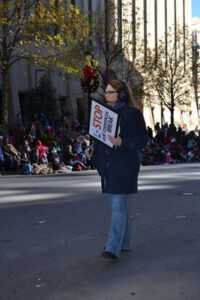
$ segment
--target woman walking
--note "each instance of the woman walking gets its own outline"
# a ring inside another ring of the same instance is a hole
[[[109,199],[112,213],[111,215],[110,230],[106,246],[102,254],[106,258],[117,259],[120,255],[121,251],[126,251],[130,250],[131,244],[131,239],[128,208],[128,198],[129,194],[137,193],[138,189],[138,175],[141,163],[140,158],[140,149],[146,145],[147,139],[147,134],[145,122],[142,113],[136,106],[129,88],[126,84],[118,80],[110,80],[106,86],[105,95],[106,105],[115,110],[120,114],[120,128],[117,138],[109,136],[109,139],[115,147],[113,149],[98,141],[96,142],[93,156],[98,172],[101,177],[102,189],[103,193],[109,194]]]

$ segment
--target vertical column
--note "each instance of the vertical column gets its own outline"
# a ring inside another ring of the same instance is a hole
[[[146,63],[147,57],[147,0],[143,0],[143,4],[144,8],[143,12],[144,26],[144,63]]]
[[[79,8],[82,12],[84,11],[84,7],[83,2],[85,0],[75,0],[73,1],[75,6]]]
[[[126,80],[126,66],[125,49],[125,41],[126,37],[125,36],[125,28],[124,19],[126,14],[125,11],[124,4],[123,0],[121,0],[121,38],[122,54],[122,80]]]
[[[118,22],[118,33],[119,31],[118,36],[118,42],[121,46],[122,42],[122,0],[118,0],[117,6],[118,8],[118,20],[117,18]]]
[[[92,0],[88,0],[88,8],[89,12],[92,12]]]
[[[175,37],[175,32],[176,28],[175,24],[176,18],[176,10],[175,12],[176,4],[176,0],[166,0],[167,10],[167,27],[168,33],[172,36],[174,35]],[[169,41],[166,37],[166,47],[170,52],[172,46],[167,44],[170,42]],[[172,43],[172,40],[171,41]]]
[[[191,11],[192,9],[191,0],[187,0],[185,3],[185,21],[186,27],[187,25],[189,30],[191,33],[191,27],[192,23],[191,25],[192,19],[192,11]]]
[[[173,30],[174,22],[174,2],[170,0],[167,0],[167,7],[168,9],[167,14],[168,26],[172,28]]]
[[[176,22],[178,26],[179,24],[182,28],[183,14],[183,0],[176,0]]]
[[[167,66],[167,61],[168,45],[168,36],[167,38],[168,32],[168,5],[167,0],[165,0],[165,4],[164,2],[165,8],[165,50],[166,64]]]
[[[174,27],[175,41],[175,60],[177,56],[177,0],[174,0]]]
[[[157,25],[158,23],[157,29],[158,35],[158,39],[160,39],[164,40],[165,26],[165,9],[164,0],[161,0],[157,1]]]
[[[117,13],[118,17],[117,15],[118,27],[118,43],[121,50],[122,50],[124,45],[123,44],[123,16],[122,18],[123,12],[123,1],[121,0],[117,0]],[[124,55],[122,55],[122,79],[126,79],[124,78],[125,70],[124,71],[125,62]]]
[[[108,52],[109,42],[109,19],[108,4],[108,0],[104,0],[104,6],[105,22],[105,42],[106,52]]]
[[[186,54],[186,50],[185,47],[186,49],[185,45],[186,31],[185,16],[185,0],[183,0],[183,13],[182,11],[183,15],[183,44],[184,58],[184,69],[185,67]]]
[[[92,34],[92,0],[88,0],[88,6],[89,18],[90,30],[90,34]],[[89,40],[89,44],[92,45],[92,40]]]
[[[183,27],[185,30],[185,24],[186,26],[185,19],[186,12],[185,9],[185,0],[181,0],[183,1],[182,8],[183,22]]]
[[[98,9],[102,10],[100,9],[102,9],[104,5],[104,1],[97,0],[93,2],[92,5],[92,10],[95,11]],[[81,0],[83,1],[85,0]]]
[[[88,0],[88,6],[89,16],[90,24],[92,24],[92,0]]]
[[[184,25],[183,18],[184,20],[184,11],[183,13],[184,0],[176,0],[176,23],[177,35],[179,30],[180,32],[181,30],[181,36],[178,38],[180,43],[182,43],[178,45],[177,43],[177,51],[180,52],[184,53],[185,45]]]
[[[154,0],[154,18],[155,26],[154,30],[155,40],[155,58],[157,62],[158,54],[158,11],[157,0]]]
[[[136,5],[135,0],[133,0],[132,3],[132,22],[133,26],[132,31],[133,47],[133,62],[136,56]]]
[[[154,1],[147,1],[147,44],[152,48],[156,47],[155,46],[155,5]]]
[[[139,40],[143,39],[144,35],[144,28],[143,11],[144,7],[143,6],[143,0],[135,0],[135,9],[137,13],[136,18],[136,24],[139,23],[139,25],[136,29],[136,37],[137,35]],[[139,50],[137,46],[136,49],[136,57],[137,55],[137,50],[139,53]]]
[[[82,2],[83,4],[83,12],[87,12],[88,10],[88,1],[83,0]]]

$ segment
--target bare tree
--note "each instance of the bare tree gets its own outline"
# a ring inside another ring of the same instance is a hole
[[[118,6],[112,1],[105,1],[105,5],[104,10],[97,9],[96,15],[94,17],[93,22],[94,24],[92,32],[93,40],[93,51],[95,59],[99,62],[99,70],[102,80],[102,87],[104,88],[108,80],[113,78],[119,77],[117,78],[122,79],[123,68],[125,68],[125,80],[128,81],[131,77],[134,72],[133,65],[133,60],[128,61],[127,53],[129,55],[132,48],[132,18],[125,18],[125,14],[127,17],[128,4],[126,8],[126,6]],[[122,14],[122,9],[124,10],[124,14]],[[126,60],[124,63],[124,59]]]
[[[190,35],[185,27],[184,31],[181,27],[177,26],[176,35],[170,27],[167,34],[167,40],[168,46],[166,52],[166,45],[164,40],[160,39],[158,43],[157,53],[155,55],[155,49],[148,48],[147,51],[146,62],[145,64],[138,59],[137,64],[143,75],[146,92],[154,102],[160,104],[161,108],[166,107],[170,110],[171,116],[171,124],[174,124],[174,111],[176,107],[184,109],[191,104],[192,86],[192,63],[191,56],[192,52]]]

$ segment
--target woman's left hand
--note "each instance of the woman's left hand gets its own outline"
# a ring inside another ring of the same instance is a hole
[[[110,135],[108,135],[108,138],[113,145],[117,147],[121,146],[122,144],[122,140],[120,136],[119,136],[116,138]]]

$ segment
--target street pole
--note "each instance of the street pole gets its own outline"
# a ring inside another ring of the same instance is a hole
[[[90,87],[88,90],[88,129],[89,127],[90,116],[91,104],[91,96]]]
[[[125,49],[125,33],[124,16],[124,7],[123,0],[121,0],[121,29],[122,27],[121,32],[121,38],[122,54],[122,80],[125,81],[126,81],[126,66]]]

